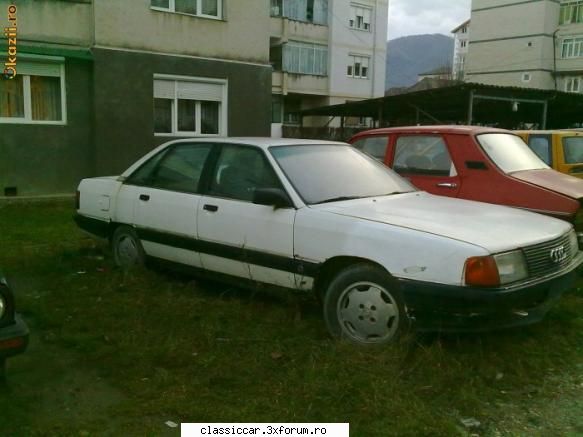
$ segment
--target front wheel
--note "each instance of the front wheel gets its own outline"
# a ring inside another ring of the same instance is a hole
[[[395,280],[385,271],[375,266],[364,264],[358,264],[341,271],[330,283],[326,292],[324,300],[324,318],[329,331],[334,337],[348,340],[354,343],[374,345],[390,343],[400,336],[409,324],[409,320],[405,310],[404,302]]]
[[[145,263],[145,256],[143,248],[139,239],[134,229],[128,226],[119,226],[115,231],[112,237],[111,242],[114,260],[117,266],[126,270],[141,266]]]

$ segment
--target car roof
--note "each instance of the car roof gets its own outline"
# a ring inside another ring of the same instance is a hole
[[[347,143],[321,140],[300,139],[288,138],[250,137],[206,137],[202,138],[194,138],[175,140],[166,143],[166,145],[185,143],[194,143],[192,142],[223,144],[232,144],[249,145],[258,147],[264,149],[274,146],[298,146],[321,145],[337,145],[335,146],[347,145]]]
[[[477,126],[453,125],[436,125],[434,126],[411,126],[399,127],[383,128],[365,131],[354,136],[372,134],[411,133],[409,134],[420,133],[426,134],[433,133],[440,133],[472,135],[487,133],[511,133],[511,131],[496,128]]]
[[[583,132],[575,130],[565,129],[559,129],[555,130],[519,130],[515,131],[516,133],[534,135],[544,135],[544,134],[548,135],[552,134],[559,135],[574,135],[578,136],[583,135]]]

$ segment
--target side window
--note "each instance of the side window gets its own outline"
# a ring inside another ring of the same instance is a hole
[[[400,136],[397,141],[395,151],[395,156],[393,168],[396,172],[404,173],[426,175],[449,176],[455,174],[455,170],[446,145],[441,136]]]
[[[352,145],[363,152],[368,154],[374,158],[380,161],[384,161],[387,149],[388,143],[388,136],[373,136],[359,139]]]
[[[541,159],[548,165],[551,165],[551,153],[550,138],[547,136],[538,136],[532,135],[529,137],[528,144],[529,148]]]
[[[576,164],[583,163],[583,136],[574,136],[572,137],[567,137],[563,138],[563,147],[565,163],[568,164]]]
[[[212,148],[212,144],[189,144],[176,146],[172,148],[166,153],[162,153],[153,157],[130,177],[128,183],[147,186],[154,188],[191,193],[197,193],[201,176],[207,159]]]
[[[215,172],[212,178],[209,191],[209,195],[231,199],[251,202],[253,199],[254,191],[259,188],[281,188],[281,185],[273,169],[260,149],[247,146],[229,145],[224,145],[218,161]]]

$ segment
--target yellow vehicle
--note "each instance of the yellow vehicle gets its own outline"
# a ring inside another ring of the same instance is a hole
[[[516,131],[517,134],[522,137],[531,149],[546,163],[554,169],[560,172],[581,178],[583,178],[583,132],[564,130],[549,130],[545,131]]]

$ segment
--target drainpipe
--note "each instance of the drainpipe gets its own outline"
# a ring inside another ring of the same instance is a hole
[[[371,98],[375,98],[375,89],[376,67],[376,61],[377,39],[377,21],[378,14],[379,0],[375,0],[374,19],[374,26],[372,34],[373,38],[373,55],[372,59],[373,63],[372,75],[371,82],[372,80],[371,89]]]
[[[560,29],[556,29],[553,34],[553,60],[554,64],[553,71],[554,84],[555,92],[558,91],[557,74],[557,63],[556,36]]]

